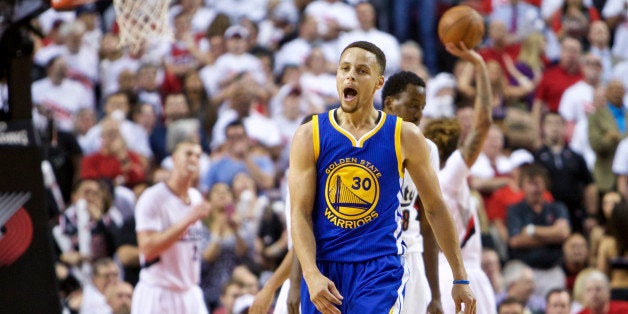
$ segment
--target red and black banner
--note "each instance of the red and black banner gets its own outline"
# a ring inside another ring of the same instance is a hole
[[[52,243],[41,168],[42,160],[41,148],[37,145],[30,121],[0,122],[0,270],[0,313],[60,313],[61,311],[54,270]]]

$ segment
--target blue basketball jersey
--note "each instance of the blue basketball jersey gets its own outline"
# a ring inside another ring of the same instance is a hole
[[[313,117],[312,123],[315,158],[317,162],[317,190],[313,212],[313,226],[317,250],[317,261],[352,262],[364,261],[387,255],[402,254],[404,250],[400,237],[401,233],[401,218],[398,210],[399,204],[397,195],[400,191],[400,178],[404,175],[400,145],[401,119],[381,112],[379,120],[375,128],[358,139],[339,126],[333,110]]]

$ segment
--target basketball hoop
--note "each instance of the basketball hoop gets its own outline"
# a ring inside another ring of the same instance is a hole
[[[172,41],[173,35],[168,20],[168,10],[171,0],[114,0],[113,2],[116,15],[116,21],[120,30],[120,45],[129,47],[132,53],[136,53],[140,51],[148,39],[153,38],[166,38]]]

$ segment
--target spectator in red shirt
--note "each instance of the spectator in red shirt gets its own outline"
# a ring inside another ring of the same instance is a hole
[[[81,165],[81,178],[108,178],[117,184],[125,185],[131,187],[143,181],[145,177],[145,167],[140,156],[127,148],[125,142],[120,133],[120,126],[119,122],[112,118],[106,118],[102,122],[102,145],[99,151],[84,158]]]
[[[576,39],[572,37],[566,37],[561,40],[561,50],[558,64],[550,67],[544,72],[536,91],[535,99],[533,105],[533,110],[540,119],[540,114],[547,111],[557,113],[560,100],[564,91],[570,86],[582,79],[583,75],[580,69],[580,60],[582,53],[582,44]]]
[[[491,60],[497,61],[500,65],[504,73],[509,73],[504,60],[505,55],[509,56],[512,60],[516,60],[519,54],[521,48],[520,44],[510,42],[507,26],[501,21],[495,20],[490,23],[488,30],[488,36],[489,40],[488,45],[478,50],[478,52],[484,59],[487,63]]]

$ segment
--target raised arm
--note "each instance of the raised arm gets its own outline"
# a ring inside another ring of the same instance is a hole
[[[473,125],[469,133],[465,139],[460,149],[463,159],[469,168],[474,164],[482,150],[483,144],[487,136],[492,121],[491,112],[491,95],[490,84],[486,65],[482,57],[474,50],[462,49],[450,43],[445,47],[450,53],[471,63],[475,68],[476,94],[475,92],[474,112]],[[465,48],[463,42],[461,45]]]
[[[404,164],[421,193],[421,199],[425,209],[427,219],[434,230],[440,230],[434,235],[450,266],[455,280],[467,280],[467,274],[461,258],[460,245],[454,223],[443,199],[436,173],[430,163],[428,149],[424,136],[416,126],[404,121],[401,132],[401,143],[403,154]],[[458,311],[461,303],[465,303],[465,313],[475,313],[475,299],[469,285],[454,285],[452,293]]]
[[[289,188],[290,192],[292,236],[294,249],[302,268],[304,278],[308,286],[311,300],[318,310],[324,313],[341,313],[333,304],[341,304],[341,297],[333,282],[321,274],[316,264],[316,245],[313,231],[312,212],[315,198],[317,173],[314,153],[312,131],[312,122],[299,126],[294,135],[290,153]]]

